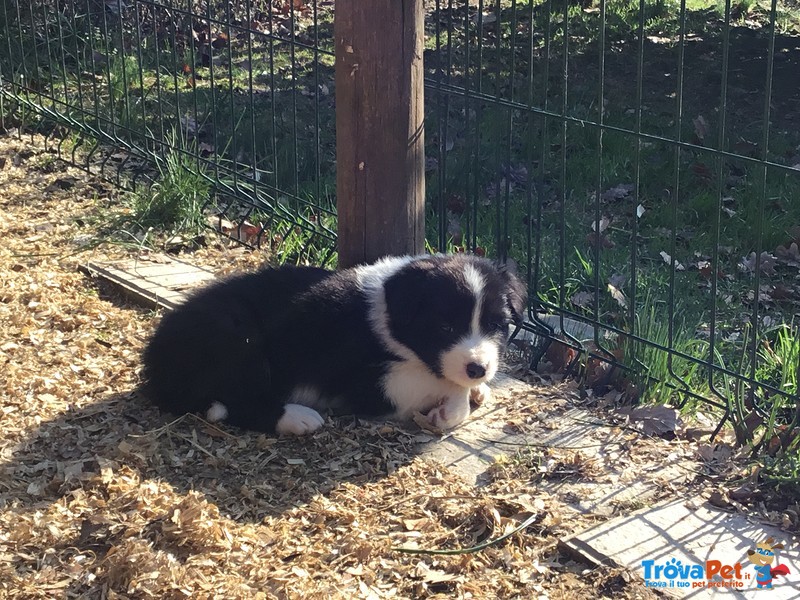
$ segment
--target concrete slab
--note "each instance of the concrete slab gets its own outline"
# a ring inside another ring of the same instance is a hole
[[[639,508],[660,491],[664,485],[677,485],[694,477],[699,464],[686,455],[692,453],[684,446],[674,447],[664,440],[652,440],[649,448],[634,460],[630,459],[629,443],[643,439],[636,434],[602,421],[593,413],[575,406],[578,394],[576,387],[568,384],[533,386],[500,373],[492,384],[494,398],[475,411],[468,421],[442,438],[431,435],[418,436],[420,454],[438,461],[478,487],[487,480],[487,469],[500,457],[513,456],[521,451],[541,452],[545,461],[553,461],[560,457],[575,457],[578,461],[592,466],[592,475],[567,474],[562,477],[538,473],[531,464],[531,477],[538,491],[547,492],[563,500],[578,512],[605,517]],[[548,470],[547,463],[539,467]]]
[[[136,302],[151,307],[159,306],[172,309],[184,301],[191,290],[214,279],[215,273],[192,264],[169,257],[160,255],[147,260],[129,260],[112,263],[89,263],[86,267],[86,271],[113,284]]]
[[[421,433],[417,438],[420,443],[418,450],[420,454],[433,459],[459,474],[464,479],[474,484],[478,484],[486,470],[498,457],[507,454],[515,448],[526,445],[526,437],[504,431],[503,425],[507,422],[502,418],[506,413],[509,404],[527,396],[531,389],[529,385],[503,374],[498,374],[492,384],[493,397],[487,403],[475,410],[468,421],[444,437]]]
[[[658,590],[677,598],[726,597],[784,600],[800,598],[800,550],[795,539],[780,529],[751,521],[745,515],[728,513],[706,505],[699,498],[668,501],[607,521],[560,542],[561,549],[590,564],[625,567],[642,579],[642,585],[665,584]],[[755,566],[748,559],[747,551],[771,536],[787,548],[776,551],[777,560],[771,565],[785,564],[789,570],[789,575],[773,578],[773,589],[757,589]],[[678,576],[670,580],[662,570],[657,578],[656,566],[677,564],[678,560],[683,567],[701,565],[705,574],[697,579]],[[728,579],[717,574],[709,580],[705,575],[717,565],[734,567]],[[721,587],[726,582],[737,587]],[[735,575],[738,562],[740,576]]]

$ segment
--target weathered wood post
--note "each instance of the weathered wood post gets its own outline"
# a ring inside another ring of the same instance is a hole
[[[338,246],[340,268],[371,261],[385,255],[414,254],[424,252],[424,198],[425,194],[423,73],[424,9],[422,0],[336,0],[334,17],[336,98]]]

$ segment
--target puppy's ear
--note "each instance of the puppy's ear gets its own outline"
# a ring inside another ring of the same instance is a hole
[[[510,257],[506,257],[504,261],[499,260],[499,259],[495,261],[496,266],[499,271],[504,272],[504,271],[509,273],[512,275],[518,275],[519,270],[517,261]]]
[[[513,266],[507,265],[500,265],[498,269],[505,282],[505,290],[506,300],[512,314],[515,324],[519,325],[524,321],[526,313],[528,297],[527,286],[516,276],[516,262]]]

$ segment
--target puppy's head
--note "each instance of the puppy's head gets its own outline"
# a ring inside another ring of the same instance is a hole
[[[457,255],[425,257],[413,260],[385,281],[384,288],[389,333],[394,340],[412,352],[436,374],[464,388],[472,388],[492,379],[498,370],[501,350],[508,338],[512,325],[523,321],[527,298],[526,288],[512,273],[488,260],[470,256]]]

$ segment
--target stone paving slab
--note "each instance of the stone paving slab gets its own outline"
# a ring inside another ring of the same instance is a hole
[[[726,512],[704,504],[701,498],[684,498],[665,502],[607,521],[561,541],[560,548],[589,564],[620,566],[628,569],[642,580],[642,585],[665,585],[657,588],[672,598],[728,597],[785,600],[800,598],[800,551],[798,541],[779,529],[752,521],[746,515]],[[748,559],[747,551],[770,536],[786,547],[776,551],[777,560],[772,565],[785,564],[791,573],[774,579],[772,589],[757,589],[755,567]],[[705,575],[696,579],[679,575],[670,578],[676,571],[656,568],[679,564],[685,568],[702,565],[706,574],[719,567],[719,572],[709,580]],[[725,574],[725,566],[734,567]],[[725,586],[726,582],[738,587]]]
[[[537,473],[531,473],[537,489],[565,499],[577,512],[609,517],[622,507],[639,507],[659,491],[659,486],[692,477],[698,465],[681,454],[672,455],[661,447],[648,459],[647,464],[607,466],[615,454],[624,459],[625,447],[630,441],[631,432],[622,430],[602,421],[592,412],[572,405],[578,393],[574,386],[531,385],[503,374],[499,374],[492,383],[493,398],[475,411],[468,421],[444,437],[420,435],[420,454],[437,460],[474,485],[479,485],[487,479],[487,470],[498,458],[525,451],[579,453],[587,461],[596,461],[600,475],[592,477],[537,478]],[[514,420],[520,413],[527,413],[525,431],[515,432]]]

